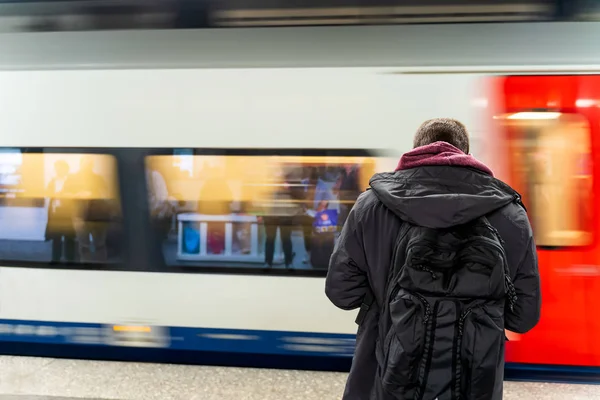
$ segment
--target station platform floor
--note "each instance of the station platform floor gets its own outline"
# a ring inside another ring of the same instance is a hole
[[[340,399],[343,391],[346,375],[342,373],[215,367],[88,361],[40,358],[0,356],[0,400],[72,400],[76,399],[99,400],[292,400],[331,400]],[[600,385],[572,385],[562,384],[505,382],[505,400],[587,400],[600,399]]]

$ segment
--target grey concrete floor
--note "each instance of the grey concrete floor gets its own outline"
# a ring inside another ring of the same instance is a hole
[[[75,399],[100,400],[273,400],[333,400],[341,398],[346,377],[345,373],[312,372],[285,370],[274,370],[131,363],[104,362],[18,357],[0,357],[0,400],[71,400]],[[505,400],[587,400],[600,399],[600,386],[505,382]]]

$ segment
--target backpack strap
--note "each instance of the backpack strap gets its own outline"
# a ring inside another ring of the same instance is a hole
[[[510,270],[506,261],[506,256],[505,254],[504,265],[504,269],[505,287],[507,291],[507,295],[509,303],[509,307],[512,312],[515,306],[518,299],[515,288],[510,275]],[[501,246],[505,250],[505,243],[502,237],[497,229],[491,224],[486,216],[482,216],[481,218],[488,227],[496,236]],[[525,207],[522,203],[519,196],[515,201],[526,211]]]
[[[371,308],[375,299],[374,295],[369,284],[355,321],[356,325],[361,325],[366,317],[367,313]],[[408,222],[402,221],[402,223],[395,245],[392,256],[391,263],[390,273],[393,273],[393,268],[395,260],[397,255],[397,251],[399,243],[404,237],[408,232],[411,226]]]

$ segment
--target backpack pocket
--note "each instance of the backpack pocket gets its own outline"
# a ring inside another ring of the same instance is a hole
[[[501,314],[494,316],[482,307],[477,307],[468,311],[463,320],[460,353],[460,366],[459,383],[461,390],[459,400],[487,400],[491,398],[496,398],[495,394],[502,389],[504,361],[504,348],[505,336]]]
[[[400,393],[405,397],[409,396],[417,389],[419,365],[423,352],[426,327],[429,316],[429,309],[427,301],[418,296],[403,292],[395,295],[390,303],[391,327],[384,339],[383,348],[383,362],[381,366],[383,387],[390,393]]]

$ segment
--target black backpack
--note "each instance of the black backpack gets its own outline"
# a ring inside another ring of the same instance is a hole
[[[502,239],[484,216],[467,224],[444,229],[434,229],[403,223],[395,248],[385,301],[382,306],[379,325],[379,340],[375,349],[379,367],[372,399],[451,400],[487,400],[501,396],[503,375],[505,338],[504,329],[504,310],[506,305],[512,309],[516,301],[516,293],[511,281]],[[369,298],[364,303],[368,310]],[[356,322],[365,310],[364,306]]]

